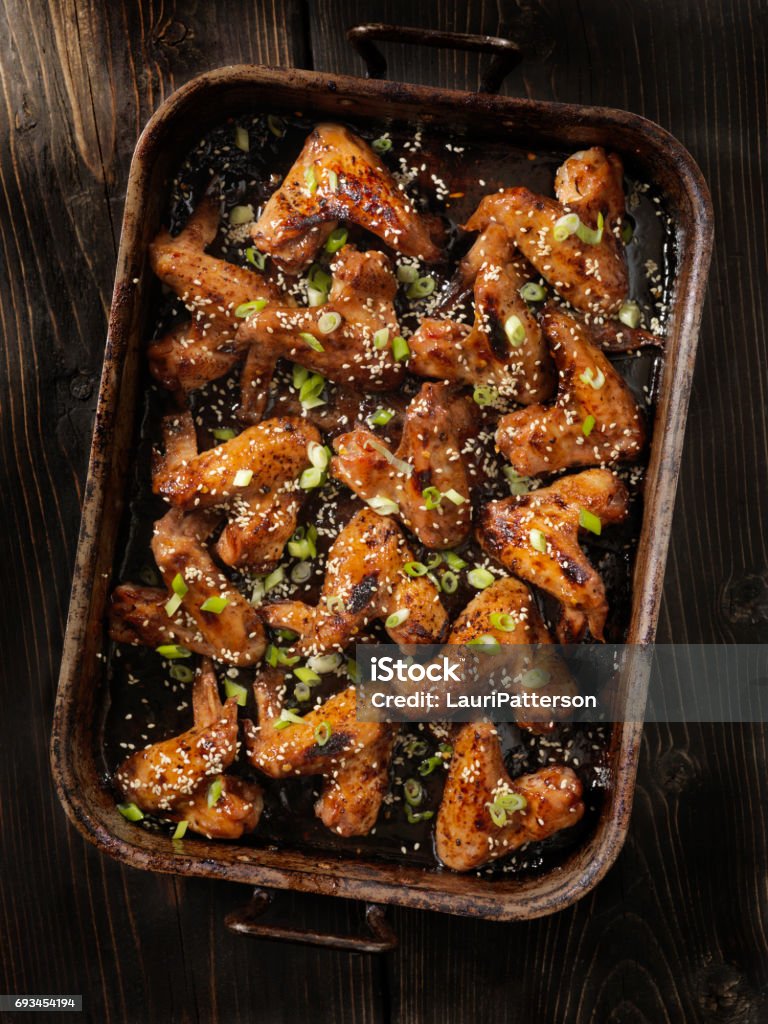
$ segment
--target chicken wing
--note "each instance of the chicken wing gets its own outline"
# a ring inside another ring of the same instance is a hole
[[[238,665],[252,665],[262,657],[266,644],[264,628],[258,613],[215,565],[205,543],[219,517],[213,510],[185,513],[178,509],[172,509],[156,523],[152,544],[153,555],[169,592],[177,575],[183,579],[185,588],[178,611],[171,617],[173,624],[185,614],[193,621],[202,639],[214,648],[218,660]],[[202,610],[202,606],[212,598],[216,606],[210,610]],[[220,600],[225,602],[222,608],[217,606]]]
[[[490,502],[481,510],[477,534],[483,549],[513,574],[534,584],[557,598],[563,606],[562,618],[558,626],[558,638],[562,644],[583,637],[587,624],[594,639],[603,640],[608,607],[603,581],[585,555],[578,542],[578,533],[585,516],[591,517],[587,524],[598,528],[623,521],[628,511],[628,493],[623,483],[609,470],[591,469],[559,480],[545,488],[516,497]]]
[[[459,389],[443,384],[425,384],[409,404],[400,444],[395,454],[370,431],[359,429],[338,437],[332,442],[337,453],[331,464],[331,475],[342,481],[364,500],[381,497],[397,503],[399,518],[427,547],[441,549],[452,547],[465,541],[471,529],[470,476],[464,449],[476,420],[476,407],[459,393]]]
[[[599,348],[592,343],[586,328],[564,313],[549,310],[544,314],[542,321],[559,374],[558,394],[554,405],[547,407],[539,405],[516,411],[501,418],[496,435],[496,444],[518,473],[527,476],[552,473],[565,468],[635,460],[645,444],[644,418],[628,387]]]
[[[531,192],[522,186],[485,196],[465,226],[467,230],[484,232],[490,225],[500,224],[526,258],[557,292],[577,309],[596,314],[614,314],[627,298],[628,276],[625,252],[619,236],[624,208],[620,159],[612,154],[609,158],[600,148],[574,155],[566,161],[557,173],[558,201]],[[597,214],[603,213],[604,227],[598,240],[583,241],[575,231],[561,240],[555,237],[555,225],[569,212],[575,212],[584,228],[598,230]]]
[[[187,510],[227,505],[228,522],[215,545],[215,551],[225,564],[259,573],[269,571],[280,558],[286,543],[296,528],[297,513],[306,494],[299,486],[300,473],[310,465],[308,446],[321,444],[320,433],[303,419],[284,417],[271,419],[247,429],[231,440],[198,454],[195,428],[191,413],[179,413],[163,420],[164,454],[153,454],[153,490],[176,507]]]
[[[551,395],[554,383],[551,363],[538,321],[519,294],[525,279],[513,262],[511,240],[501,225],[489,224],[473,247],[470,272],[474,280],[475,321],[472,328],[457,322],[426,318],[408,342],[412,352],[408,369],[419,375],[475,385],[481,384],[496,388],[500,394],[524,404],[541,401]]]
[[[461,728],[454,742],[454,748],[436,824],[436,852],[443,864],[456,871],[469,871],[508,854],[528,842],[542,840],[561,830],[576,825],[584,813],[581,782],[569,767],[553,765],[528,775],[511,780],[504,765],[500,743],[495,727],[489,723],[472,723]],[[510,808],[516,809],[504,810],[505,801]]]
[[[270,256],[288,273],[297,273],[310,262],[338,221],[352,222],[370,231],[396,251],[432,262],[440,260],[440,251],[430,237],[427,226],[377,155],[366,143],[342,125],[318,124],[309,135],[301,152],[279,188],[270,198],[252,232],[255,245]]]
[[[381,516],[369,508],[362,508],[338,534],[328,554],[321,598],[316,608],[297,601],[279,602],[263,606],[261,612],[271,627],[290,629],[300,635],[296,650],[303,654],[315,654],[330,650],[342,651],[372,620],[384,620],[398,612],[398,624],[386,628],[393,643],[406,644],[440,642],[447,630],[447,617],[440,601],[438,588],[425,576],[413,578],[403,572],[403,566],[415,558],[397,523],[388,516]]]
[[[287,358],[339,384],[359,384],[372,391],[396,389],[404,374],[403,364],[394,358],[392,342],[399,332],[393,304],[397,283],[387,258],[380,251],[359,252],[353,245],[345,245],[330,267],[333,277],[328,302],[322,306],[300,309],[277,305],[269,306],[248,318],[238,330],[238,343],[250,349],[242,374],[240,418],[254,423],[262,416],[275,366],[280,357]],[[380,348],[377,343],[383,336],[384,344]],[[322,330],[327,324],[333,328],[328,331]]]
[[[192,619],[181,608],[171,620],[164,609],[170,595],[164,588],[142,586],[131,583],[125,583],[116,587],[112,594],[109,612],[109,634],[111,639],[117,642],[154,647],[169,644],[179,644],[194,652],[210,657],[216,657],[219,651],[214,645],[206,641]]]
[[[151,344],[148,351],[150,370],[161,385],[170,390],[188,392],[228,372],[241,356],[234,336],[240,322],[234,311],[246,302],[259,299],[274,301],[282,299],[279,289],[263,275],[206,254],[205,249],[215,238],[219,221],[219,203],[208,195],[200,203],[181,232],[173,238],[167,230],[161,231],[149,247],[150,263],[157,276],[177,294],[194,318],[190,323],[175,326],[164,336]]]
[[[187,821],[191,830],[210,839],[235,840],[255,829],[260,819],[264,803],[262,789],[256,784],[231,775],[218,776],[220,787],[215,802],[211,803],[212,796],[210,786],[207,782],[197,789],[189,799],[180,801],[166,816],[174,821]]]
[[[281,698],[284,691],[283,673],[268,669],[257,678],[254,689],[259,715],[258,727],[246,721],[245,733],[248,756],[252,765],[270,777],[281,779],[291,776],[322,775],[324,780],[323,790],[315,806],[316,813],[326,826],[343,836],[366,835],[374,825],[386,790],[394,734],[391,726],[357,721],[355,710],[355,688],[351,687],[331,697],[320,706],[304,715],[301,724],[292,722],[284,729],[277,729],[281,713]]]

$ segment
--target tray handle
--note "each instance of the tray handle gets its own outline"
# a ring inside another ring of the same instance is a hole
[[[523,60],[523,54],[518,44],[512,40],[504,37],[451,32],[440,30],[375,23],[366,23],[351,27],[347,32],[347,39],[366,63],[366,77],[371,78],[383,78],[387,70],[387,61],[375,41],[386,42],[411,43],[442,49],[457,49],[494,55],[481,77],[480,93],[496,93],[507,75]]]
[[[277,895],[268,889],[257,887],[254,891],[251,901],[246,907],[228,914],[225,919],[225,926],[233,932],[251,937],[283,941],[362,953],[384,953],[395,949],[398,944],[398,939],[387,919],[383,908],[379,904],[366,903],[361,930],[358,934],[338,934],[271,920],[275,915],[270,913]]]

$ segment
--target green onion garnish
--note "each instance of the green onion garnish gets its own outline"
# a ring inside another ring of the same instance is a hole
[[[442,498],[442,494],[438,488],[434,486],[430,486],[423,489],[422,496],[427,510],[432,510],[436,508],[440,505]]]
[[[534,668],[527,671],[521,676],[520,681],[523,686],[529,689],[535,689],[540,688],[547,684],[550,678],[549,673],[542,669],[538,668]]]
[[[238,706],[245,707],[247,700],[247,691],[246,687],[229,678],[225,678],[225,693],[227,698],[235,697]]]
[[[240,304],[235,310],[235,316],[241,318],[245,318],[264,309],[269,302],[265,299],[256,299]]]
[[[407,297],[411,299],[419,299],[427,297],[434,292],[436,285],[435,279],[431,276],[423,276],[411,282],[406,292]]]
[[[274,571],[267,575],[264,581],[265,592],[268,592],[280,584],[285,579],[285,573],[282,566],[278,566]]]
[[[640,310],[638,304],[632,301],[628,301],[623,304],[620,309],[618,315],[619,320],[627,326],[633,329],[639,327],[641,316]]]
[[[191,657],[192,652],[186,647],[182,645],[172,644],[156,646],[156,650],[161,656],[171,660]]]
[[[406,361],[410,358],[411,352],[408,343],[400,336],[396,336],[392,342],[392,348],[393,358],[398,362]]]
[[[396,413],[392,410],[381,407],[368,419],[368,423],[372,426],[383,426],[389,423]]]
[[[432,756],[421,762],[418,767],[418,771],[421,776],[425,777],[433,773],[435,769],[443,765],[444,761],[442,757],[438,756]]]
[[[588,367],[583,373],[579,375],[579,380],[584,383],[590,385],[594,390],[598,390],[602,388],[605,382],[605,377],[603,371],[598,368],[597,375],[592,368]]]
[[[476,646],[481,649],[484,653],[497,654],[501,651],[501,647],[497,639],[490,634],[484,634],[467,641],[467,646]]]
[[[219,596],[213,596],[206,599],[200,607],[200,610],[206,612],[217,615],[220,614],[229,603],[229,599]]]
[[[579,526],[597,535],[601,535],[601,522],[600,518],[590,511],[586,509],[582,508],[579,513]]]
[[[447,594],[454,593],[458,587],[458,578],[455,573],[449,570],[443,573],[440,579],[440,585],[442,590]]]
[[[468,563],[456,553],[452,551],[443,552],[443,558],[452,570],[458,571],[466,567]]]
[[[578,237],[583,243],[592,245],[599,244],[603,238],[604,220],[603,213],[599,211],[597,219],[597,229],[592,229],[580,222],[577,228],[576,233]]]
[[[254,211],[252,205],[236,205],[229,213],[229,221],[232,226],[240,226],[254,220]]]
[[[292,386],[297,389],[306,381],[309,376],[309,371],[304,367],[297,364],[292,364]]]
[[[309,194],[314,195],[317,189],[317,178],[315,173],[314,166],[309,166],[304,173],[304,178]]]
[[[624,219],[621,228],[621,239],[625,246],[630,244],[634,235],[634,227],[632,221],[628,217]]]
[[[402,283],[412,283],[416,281],[419,275],[417,266],[413,264],[403,264],[397,267],[396,274],[397,280]]]
[[[530,543],[534,549],[542,553],[546,553],[547,547],[547,542],[543,532],[539,529],[533,529],[529,531]]]
[[[313,373],[306,378],[300,386],[299,393],[300,402],[304,404],[310,400],[317,398],[322,391],[325,385],[325,381],[324,377],[317,373]]]
[[[223,794],[223,787],[221,778],[217,778],[209,785],[207,796],[207,804],[209,808],[215,806],[221,798]]]
[[[237,436],[235,431],[231,428],[216,428],[212,430],[212,434],[215,439],[221,441],[225,441],[230,440]]]
[[[270,131],[273,134],[278,138],[281,138],[285,135],[286,129],[285,123],[282,118],[275,115],[267,115],[267,124]]]
[[[307,293],[309,306],[314,308],[324,305],[328,298],[328,292],[308,286]]]
[[[494,575],[486,569],[482,567],[476,567],[467,574],[468,581],[472,587],[479,590],[483,590],[492,585],[495,581]]]
[[[332,728],[329,722],[323,721],[314,729],[314,737],[315,743],[319,746],[324,746],[329,740],[332,733]]]
[[[253,470],[246,469],[236,471],[234,479],[234,486],[240,488],[248,487],[252,481],[253,475]]]
[[[345,603],[342,597],[338,595],[331,595],[326,598],[326,606],[329,612],[333,614],[340,614],[345,612]]]
[[[188,587],[182,574],[178,573],[174,578],[171,585],[173,592],[177,595],[181,597],[185,596],[188,591]]]
[[[311,441],[307,447],[307,455],[310,461],[313,466],[322,469],[326,469],[330,461],[331,453],[327,447],[317,442]]]
[[[377,495],[369,499],[366,499],[366,503],[381,516],[387,515],[396,514],[400,511],[398,503],[381,495]]]
[[[319,331],[325,335],[330,334],[338,328],[342,322],[342,316],[337,312],[327,312],[320,316],[317,323]]]
[[[505,334],[511,347],[516,348],[520,347],[525,342],[526,336],[525,329],[519,317],[515,315],[510,315],[504,323],[504,328]]]
[[[536,282],[528,282],[518,291],[522,299],[527,302],[540,302],[545,300],[547,294],[546,289]]]
[[[307,277],[307,283],[312,287],[324,292],[328,292],[332,284],[332,277],[320,264],[314,263],[310,268]]]
[[[453,504],[458,506],[465,503],[469,500],[451,487],[450,489],[444,492],[442,496],[449,500]]]
[[[298,682],[294,688],[294,698],[299,702],[303,702],[311,698],[311,690],[308,684],[304,682]]]
[[[553,236],[556,242],[560,242],[564,241],[578,230],[580,223],[578,215],[574,213],[570,213],[559,218],[555,223],[553,230]]]
[[[300,332],[299,336],[309,348],[317,352],[323,352],[325,351],[324,347],[319,340],[314,337],[313,335],[307,332]]]
[[[382,154],[388,152],[392,147],[392,141],[389,137],[382,136],[372,141],[371,146],[377,153]]]
[[[307,581],[312,574],[312,567],[310,562],[304,561],[300,561],[290,570],[290,577],[293,583],[302,583]]]
[[[283,707],[280,714],[280,721],[282,722],[294,724],[306,724],[301,716]]]
[[[264,269],[266,265],[266,255],[262,253],[254,247],[247,247],[245,253],[247,261],[260,271]]]
[[[304,490],[309,490],[322,487],[326,479],[326,471],[315,466],[311,466],[303,471],[299,479],[299,487]]]
[[[419,577],[425,575],[428,571],[428,567],[421,562],[411,561],[404,564],[403,569],[406,574],[411,577]]]
[[[299,656],[290,656],[286,654],[284,650],[273,644],[269,644],[265,653],[265,659],[268,665],[275,668],[279,665],[283,665],[291,667],[299,661]]]
[[[504,809],[495,803],[487,803],[486,805],[493,823],[498,827],[503,827],[507,822],[507,815]]]
[[[405,804],[406,816],[409,824],[413,824],[431,819],[434,815],[434,811],[426,811],[418,812],[414,811],[408,803]]]
[[[293,557],[304,560],[310,557],[310,544],[308,540],[303,538],[290,540],[287,545],[289,554]]]
[[[590,414],[584,419],[582,426],[582,432],[585,437],[589,436],[594,428],[596,421],[594,416]]]
[[[390,629],[395,629],[404,623],[410,617],[410,609],[400,609],[389,615],[385,621],[385,628]]]
[[[513,813],[523,809],[528,805],[525,797],[518,793],[509,791],[497,794],[494,802],[508,813]]]
[[[331,169],[326,172],[330,190],[334,193],[338,191],[339,180],[337,172]]]
[[[325,250],[332,254],[340,250],[346,244],[348,237],[348,231],[344,228],[336,228],[329,236],[325,244]]]
[[[510,491],[513,495],[518,496],[527,493],[530,489],[531,479],[520,475],[514,468],[507,466],[503,470],[505,476],[509,484]]]
[[[135,822],[144,819],[144,814],[135,803],[121,803],[116,806],[120,813],[129,821]]]
[[[385,348],[389,340],[389,335],[390,333],[389,328],[385,327],[376,331],[373,336],[374,347],[379,350]]]
[[[491,405],[498,399],[499,395],[498,389],[494,387],[486,385],[478,385],[474,387],[473,395],[473,399],[478,406],[483,407]]]
[[[310,685],[318,684],[321,680],[320,675],[311,668],[301,666],[297,668],[294,668],[293,673],[300,681]]]
[[[237,126],[235,130],[235,146],[239,148],[245,152],[249,152],[250,147],[249,138],[249,134],[247,130],[239,126]]]
[[[407,803],[413,807],[417,807],[422,803],[425,792],[424,788],[420,781],[414,778],[408,778],[403,785],[404,796]]]
[[[335,671],[339,668],[343,659],[340,653],[329,653],[322,655],[317,655],[310,657],[307,661],[307,668],[316,673],[323,674]]]
[[[174,664],[169,669],[169,676],[175,680],[184,683],[192,682],[194,678],[194,671],[187,666],[179,664]]]
[[[517,621],[511,614],[498,612],[493,612],[490,617],[490,623],[492,627],[498,629],[503,632],[511,632],[516,629]]]
[[[429,557],[426,563],[427,568],[431,570],[436,568],[443,563],[443,557],[442,553],[438,552],[433,552]]]
[[[187,831],[189,823],[187,820],[183,820],[178,823],[172,835],[172,840],[178,840],[182,839],[185,835]]]
[[[353,659],[348,659],[346,663],[346,668],[347,676],[355,683],[359,681],[360,673],[356,661]]]
[[[178,594],[173,594],[167,602],[164,607],[165,612],[168,617],[171,618],[176,614],[182,603],[182,597]]]

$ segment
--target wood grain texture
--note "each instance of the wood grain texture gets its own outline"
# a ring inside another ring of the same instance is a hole
[[[85,845],[66,822],[49,783],[47,743],[128,162],[141,125],[168,93],[204,68],[249,61],[360,73],[363,65],[343,39],[347,26],[369,20],[506,34],[522,41],[527,57],[504,86],[509,94],[625,107],[658,121],[680,138],[698,160],[713,190],[718,238],[688,428],[659,639],[758,642],[768,634],[766,334],[765,305],[768,221],[764,195],[768,114],[765,0],[645,0],[644,4],[564,0],[415,4],[401,0],[282,0],[241,2],[52,0],[46,5],[0,0],[0,494],[0,576],[7,605],[0,621],[6,703],[0,748],[0,991],[84,992],[88,1022],[198,1022],[463,1024],[480,1019],[492,1024],[679,1024],[757,1024],[768,1019],[768,926],[766,910],[768,730],[744,726],[648,727],[630,839],[614,871],[583,903],[549,919],[512,927],[402,910],[392,914],[402,948],[381,960],[242,939],[224,931],[223,917],[248,899],[236,885],[148,876],[116,865]],[[483,58],[387,45],[391,77],[446,86],[476,88]],[[311,913],[325,924],[348,927],[354,911],[286,897],[288,911]]]

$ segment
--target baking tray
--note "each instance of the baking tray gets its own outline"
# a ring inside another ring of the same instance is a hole
[[[518,146],[572,150],[598,144],[617,151],[662,194],[674,226],[675,280],[666,328],[665,353],[644,495],[645,511],[636,557],[628,643],[652,642],[658,616],[687,408],[713,236],[710,196],[699,169],[680,143],[657,125],[634,114],[611,109],[524,100],[294,70],[237,65],[201,75],[173,94],[152,117],[138,142],[131,166],[55,713],[51,752],[56,789],[69,817],[83,835],[104,852],[135,867],[161,872],[217,878],[273,889],[288,889],[366,901],[367,936],[349,938],[266,924],[259,918],[271,897],[260,887],[251,906],[227,922],[236,931],[365,950],[389,950],[396,941],[376,904],[392,904],[505,921],[535,918],[569,906],[596,885],[615,861],[627,832],[643,725],[636,720],[614,726],[609,758],[613,781],[593,835],[558,868],[538,877],[492,880],[376,860],[186,839],[180,844],[129,824],[118,812],[97,760],[99,709],[105,683],[101,654],[118,530],[124,514],[149,310],[147,245],[162,221],[174,165],[202,134],[228,116],[261,110],[277,113],[300,110],[314,118],[396,120],[471,132]],[[419,31],[419,41],[497,52],[495,78],[516,59],[516,49],[508,40],[469,40],[439,33],[429,40]],[[382,26],[367,26],[350,32],[374,73],[382,71],[383,60],[370,39],[388,37]],[[640,674],[633,683],[632,706],[643,707],[646,683]]]

